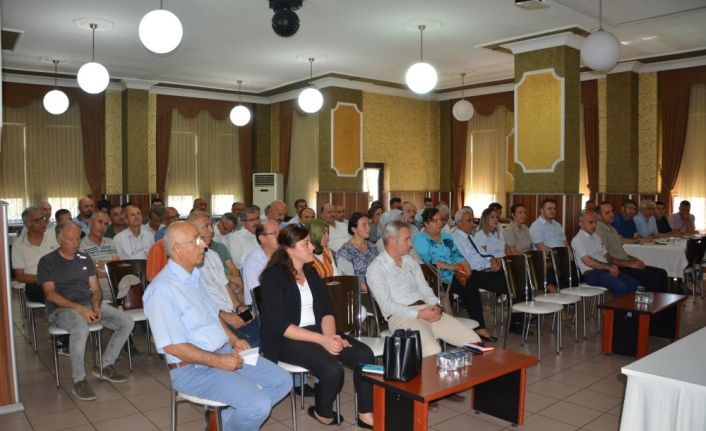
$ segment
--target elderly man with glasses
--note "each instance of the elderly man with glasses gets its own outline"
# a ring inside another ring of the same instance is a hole
[[[36,207],[29,207],[22,212],[23,225],[26,230],[26,235],[17,237],[13,242],[11,259],[16,281],[26,284],[25,291],[29,301],[44,303],[44,294],[41,288],[37,283],[37,268],[40,258],[59,247],[53,232],[47,232],[48,219],[42,210]]]
[[[230,252],[233,261],[238,269],[242,270],[245,259],[258,245],[255,235],[255,229],[260,222],[260,208],[254,205],[245,208],[242,213],[241,220],[242,229],[238,230],[227,235],[224,239],[225,244]]]

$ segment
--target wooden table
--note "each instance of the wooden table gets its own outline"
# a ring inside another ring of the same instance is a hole
[[[374,385],[374,409],[375,431],[391,430],[411,430],[420,431],[428,429],[428,403],[452,394],[473,388],[472,409],[498,417],[518,425],[523,425],[526,375],[526,369],[540,362],[536,357],[525,355],[497,348],[490,352],[473,356],[473,364],[454,372],[442,372],[437,368],[435,355],[423,359],[422,373],[408,382],[385,381],[382,375],[363,373],[362,378]]]
[[[687,298],[683,295],[663,293],[654,293],[654,302],[650,304],[635,303],[634,298],[636,294],[632,293],[599,305],[604,311],[602,349],[603,353],[616,353],[640,358],[647,355],[649,335],[665,338],[679,339],[679,331],[681,303]]]

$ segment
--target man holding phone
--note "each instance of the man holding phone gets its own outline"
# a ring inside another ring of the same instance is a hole
[[[223,264],[217,252],[210,248],[213,236],[213,227],[210,222],[209,215],[200,211],[193,211],[186,220],[197,229],[198,233],[204,242],[205,255],[203,264],[200,268],[201,276],[199,283],[206,291],[211,299],[220,311],[219,316],[224,325],[240,339],[245,341],[252,347],[260,347],[260,336],[259,325],[254,320],[248,306],[241,304],[234,291],[230,287]]]
[[[397,329],[411,329],[420,331],[423,356],[430,356],[440,352],[439,338],[455,346],[478,342],[480,338],[473,330],[469,329],[452,316],[442,312],[437,298],[423,276],[420,265],[408,255],[412,247],[410,226],[406,223],[395,221],[387,223],[383,231],[383,241],[386,249],[369,265],[366,277],[369,287],[385,318],[388,322],[390,331],[394,332]]]

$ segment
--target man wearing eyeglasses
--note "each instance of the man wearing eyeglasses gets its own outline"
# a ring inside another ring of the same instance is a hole
[[[223,430],[257,430],[269,416],[271,408],[290,392],[292,386],[290,374],[264,358],[258,358],[253,366],[246,363],[240,353],[250,345],[226,329],[219,317],[219,310],[200,283],[203,274],[199,267],[205,263],[205,243],[194,226],[186,222],[176,222],[169,227],[165,236],[166,248],[170,258],[166,267],[155,277],[144,297],[145,313],[149,320],[158,352],[166,355],[172,386],[175,390],[199,397],[224,403],[230,406],[222,412]]]
[[[44,294],[41,287],[37,283],[37,268],[40,258],[59,247],[53,232],[46,232],[48,220],[41,209],[34,207],[29,207],[22,212],[23,224],[27,231],[26,235],[17,237],[13,242],[11,259],[15,277],[18,282],[25,284],[26,297],[30,301],[44,303]]]
[[[260,222],[260,208],[254,205],[244,208],[241,220],[242,229],[236,231],[226,235],[224,241],[229,250],[234,263],[239,270],[242,270],[245,259],[258,245],[255,235],[255,229]]]

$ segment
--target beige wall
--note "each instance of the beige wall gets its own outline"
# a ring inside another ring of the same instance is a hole
[[[640,74],[639,81],[639,144],[640,148],[639,167],[639,176],[638,193],[657,193],[659,186],[660,144],[658,129],[657,76],[656,72]]]
[[[105,193],[110,194],[117,194],[122,193],[123,189],[122,166],[122,93],[119,91],[106,91],[105,96],[105,139],[106,145],[105,158]]]
[[[439,172],[440,158],[439,154],[440,136],[439,103],[363,92],[364,131],[364,161],[385,163],[385,190],[402,191],[438,190],[440,177]]]

